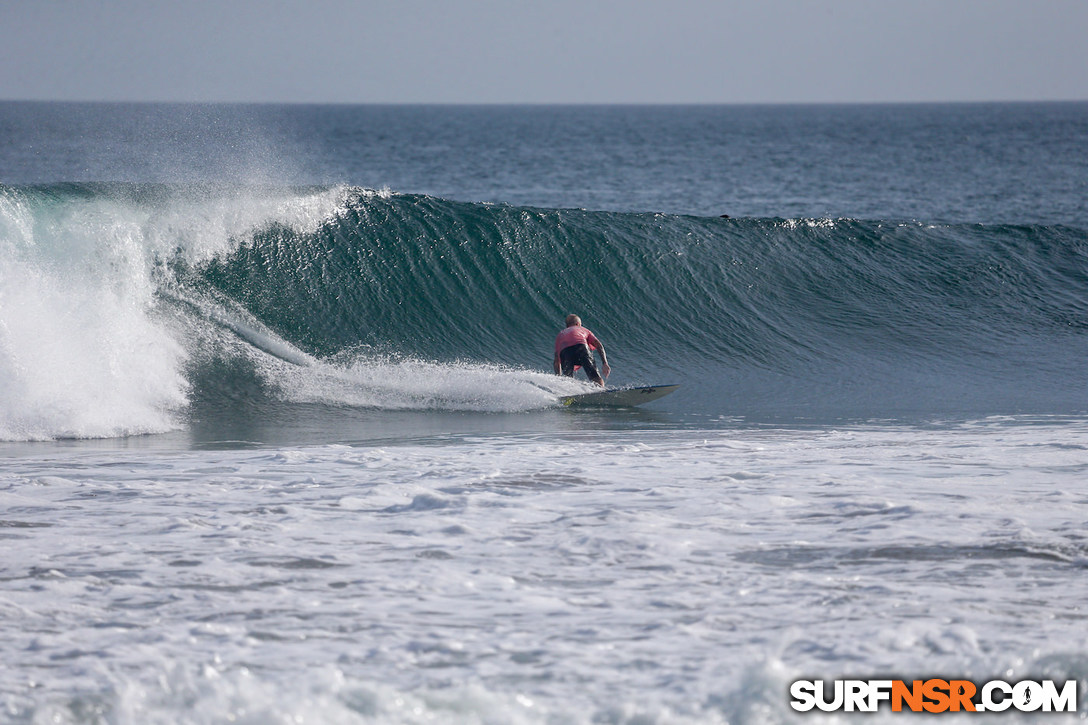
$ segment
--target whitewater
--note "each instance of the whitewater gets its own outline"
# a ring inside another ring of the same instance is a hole
[[[1088,685],[1085,624],[1088,306],[1088,108],[1083,103],[944,106],[554,108],[153,106],[0,103],[0,118],[11,131],[0,158],[0,720],[18,723],[764,723],[846,719],[793,712],[788,685],[798,679],[874,678],[1051,679]],[[568,312],[578,312],[608,347],[614,385],[682,383],[677,394],[635,410],[568,410],[557,399],[591,386],[551,375],[551,341]],[[1034,722],[1037,714],[1008,712],[997,719]]]

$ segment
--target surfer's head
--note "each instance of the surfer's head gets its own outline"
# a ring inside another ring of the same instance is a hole
[[[574,326],[581,326],[581,321],[579,316],[574,314],[568,314],[565,319],[565,323],[567,327]]]

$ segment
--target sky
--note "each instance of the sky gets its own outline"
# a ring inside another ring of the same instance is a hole
[[[0,99],[219,102],[388,103],[765,103],[1088,100],[1088,0],[459,0],[0,0]]]

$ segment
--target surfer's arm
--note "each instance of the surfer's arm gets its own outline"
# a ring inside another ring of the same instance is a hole
[[[559,375],[561,371],[560,358],[558,352],[555,352],[553,359],[553,369],[556,375]]]
[[[605,377],[608,377],[610,373],[610,367],[607,361],[604,345],[598,339],[597,343],[596,352],[600,357],[602,365],[601,371]]]

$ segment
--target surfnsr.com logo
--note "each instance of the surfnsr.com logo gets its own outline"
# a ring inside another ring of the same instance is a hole
[[[933,679],[923,680],[835,680],[829,684],[821,680],[797,680],[790,686],[791,706],[796,711],[807,712],[816,709],[826,712],[876,712],[883,703],[888,703],[893,712],[907,711],[936,713],[955,712],[1000,712],[1012,709],[1024,712],[1075,712],[1077,708],[1077,680],[1068,680],[1060,686],[1053,680],[1008,682],[995,680],[979,685],[967,680]]]

